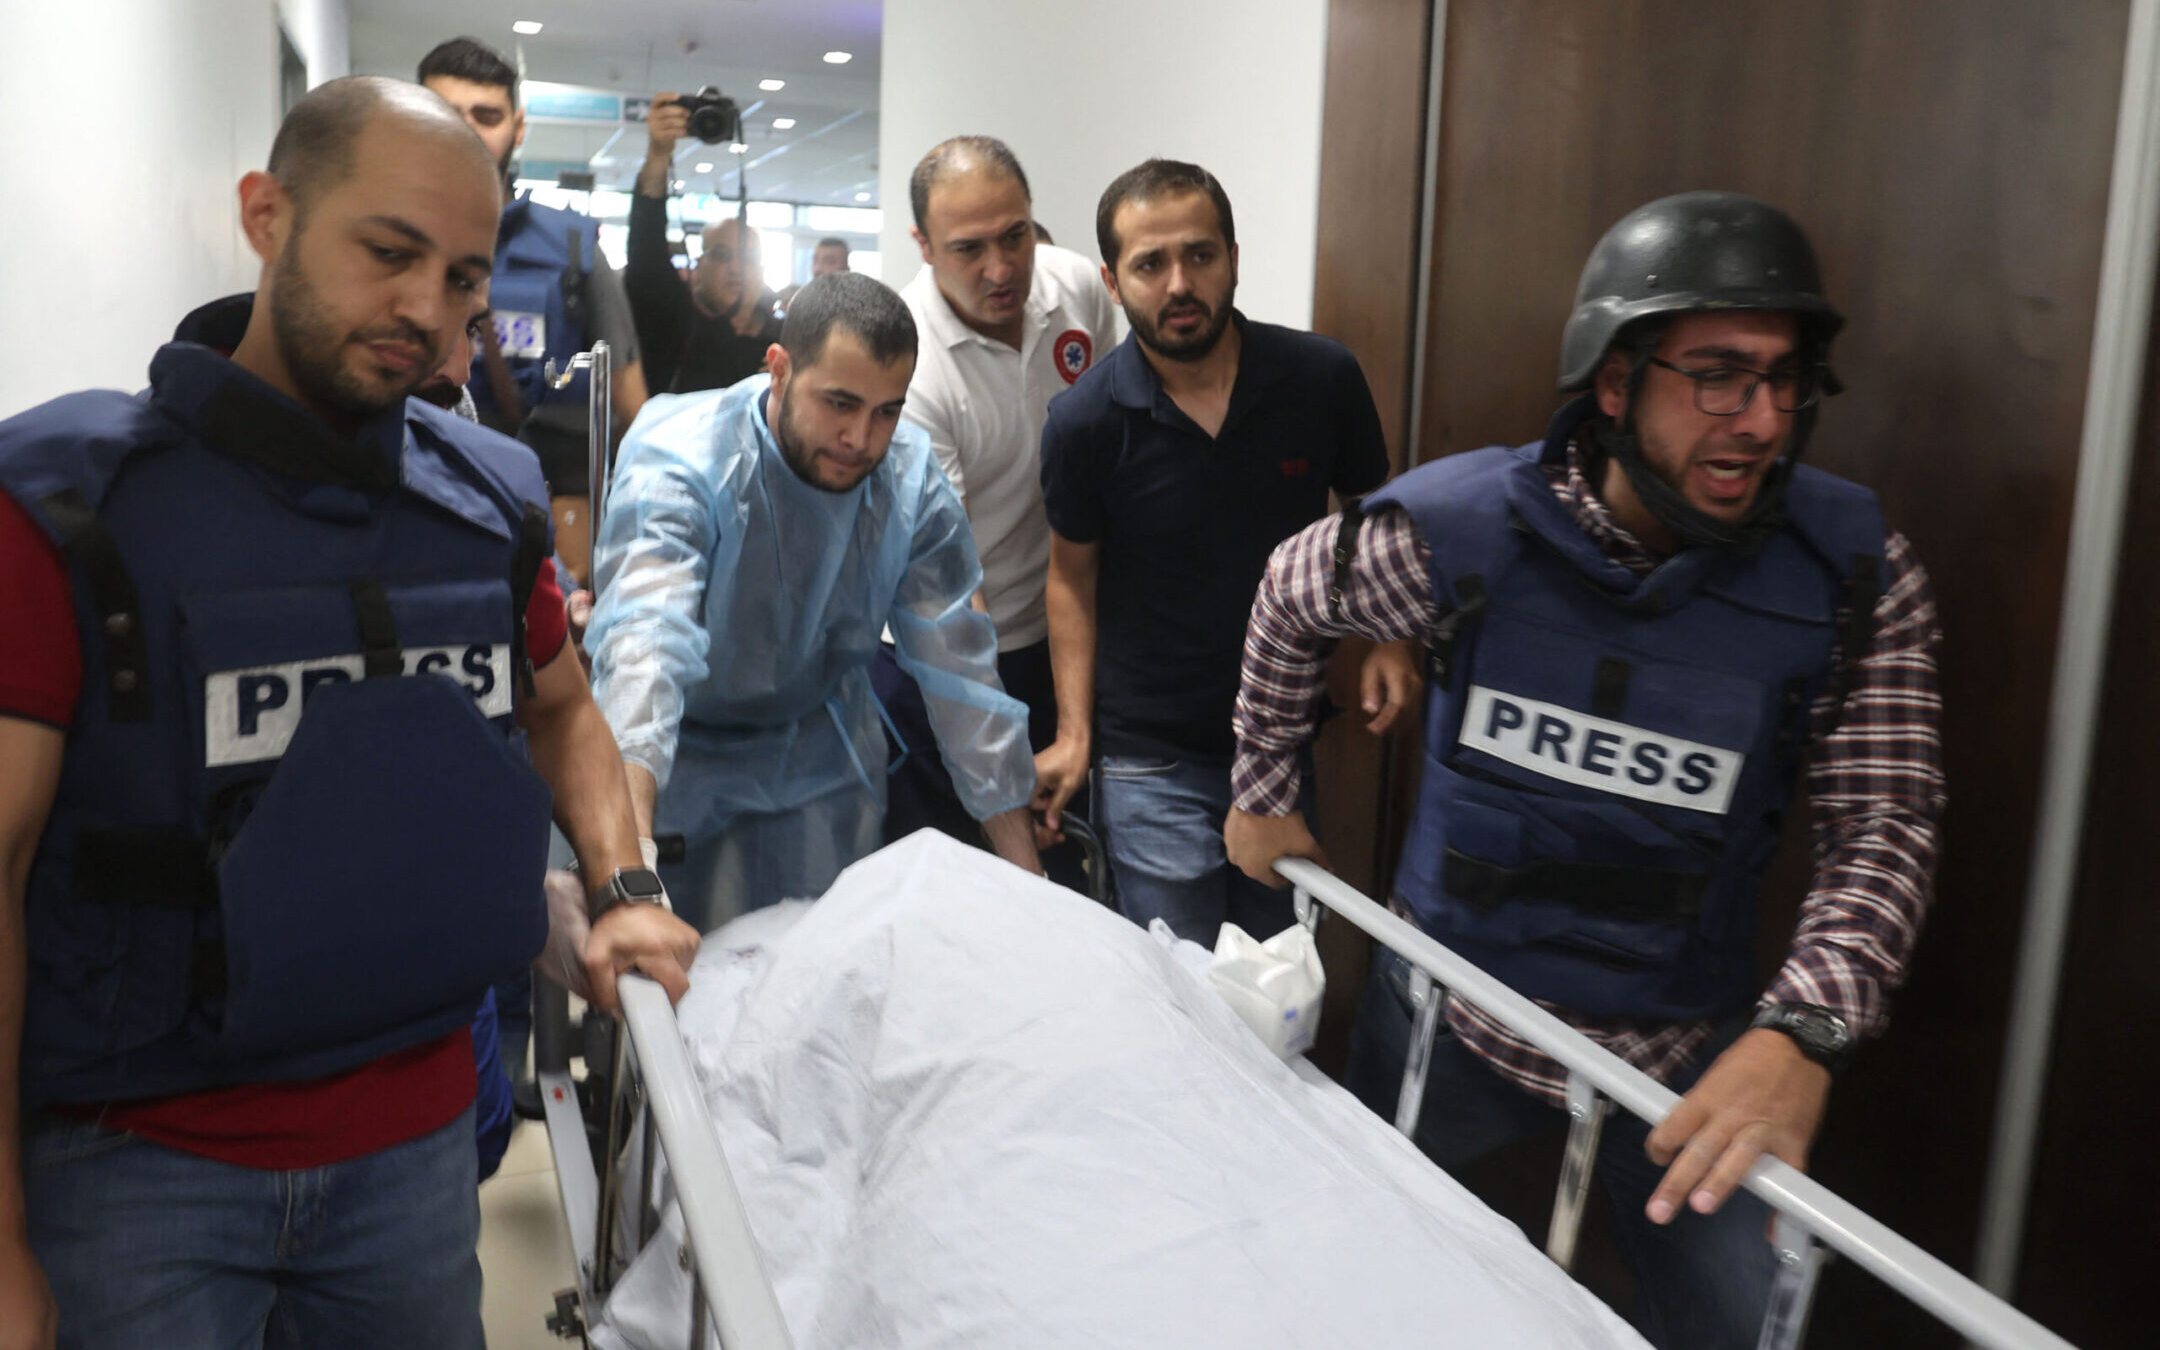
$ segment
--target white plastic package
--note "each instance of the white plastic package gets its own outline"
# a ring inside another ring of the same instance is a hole
[[[1220,929],[1209,976],[1216,990],[1278,1058],[1288,1060],[1309,1050],[1317,1035],[1325,977],[1312,933],[1296,923],[1261,943],[1236,925],[1225,923]]]

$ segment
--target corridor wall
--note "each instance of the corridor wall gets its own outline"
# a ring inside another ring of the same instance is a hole
[[[265,0],[112,0],[96,5],[0,0],[0,177],[9,198],[0,226],[0,413],[4,417],[57,394],[87,387],[142,388],[151,356],[186,311],[220,295],[253,287],[259,266],[239,232],[236,184],[244,171],[263,166],[278,123],[279,48],[276,10]]]
[[[886,0],[881,61],[879,187],[885,214],[881,243],[887,284],[903,286],[922,265],[911,238],[907,185],[910,170],[933,144],[955,134],[993,134],[1010,145],[1030,178],[1037,214],[1060,244],[1098,261],[1093,219],[1098,196],[1117,174],[1154,154],[1201,163],[1221,179],[1234,207],[1242,258],[1239,307],[1254,318],[1304,327],[1310,319],[1328,5],[1319,0],[1096,0]]]

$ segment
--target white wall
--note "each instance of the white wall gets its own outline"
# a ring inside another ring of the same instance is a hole
[[[952,134],[989,134],[1010,144],[1029,176],[1038,217],[1064,245],[1099,262],[1093,234],[1095,201],[1115,176],[1153,154],[1200,163],[1220,178],[1234,207],[1241,258],[1238,306],[1253,318],[1305,327],[1311,321],[1327,0],[885,0],[881,66],[880,194],[886,218],[881,242],[887,283],[902,286],[922,265],[909,236],[908,174],[926,149]]]
[[[264,164],[276,126],[279,53],[273,0],[0,0],[0,181],[6,193],[0,225],[0,417],[66,391],[89,387],[141,388],[151,356],[184,313],[209,299],[254,286],[259,268],[238,229],[236,185],[241,173]]]
[[[349,26],[347,0],[277,0],[277,10],[287,34],[306,65],[309,88],[351,73]]]

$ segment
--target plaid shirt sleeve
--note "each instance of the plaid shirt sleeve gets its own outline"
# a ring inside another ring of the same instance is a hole
[[[1841,1016],[1859,1037],[1879,1036],[1887,1021],[1888,994],[1902,983],[1932,895],[1945,788],[1940,739],[1941,710],[1935,652],[1941,638],[1929,578],[1904,535],[1892,533],[1886,541],[1884,592],[1876,606],[1873,647],[1858,665],[1856,680],[1835,730],[1828,725],[1838,709],[1828,695],[1811,710],[1816,732],[1808,769],[1815,871],[1813,886],[1800,911],[1789,955],[1765,995],[1765,1000],[1821,1004]]]
[[[1383,643],[1427,635],[1437,622],[1426,547],[1406,512],[1386,509],[1362,521],[1339,613],[1331,612],[1329,597],[1340,514],[1319,520],[1275,548],[1257,595],[1249,624],[1233,721],[1238,745],[1232,772],[1233,802],[1240,809],[1260,816],[1283,817],[1296,808],[1301,783],[1294,753],[1311,738],[1328,656],[1339,638],[1352,634]]]

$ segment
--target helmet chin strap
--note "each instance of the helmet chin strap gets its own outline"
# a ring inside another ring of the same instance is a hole
[[[1793,431],[1784,455],[1768,469],[1753,504],[1739,523],[1724,522],[1696,508],[1647,462],[1635,429],[1634,410],[1649,359],[1647,348],[1635,359],[1630,376],[1628,406],[1620,419],[1597,424],[1593,437],[1599,451],[1616,458],[1637,498],[1655,519],[1679,539],[1683,547],[1738,547],[1751,553],[1762,546],[1783,522],[1782,502],[1786,486],[1812,432],[1817,410],[1811,406],[1796,413]]]

